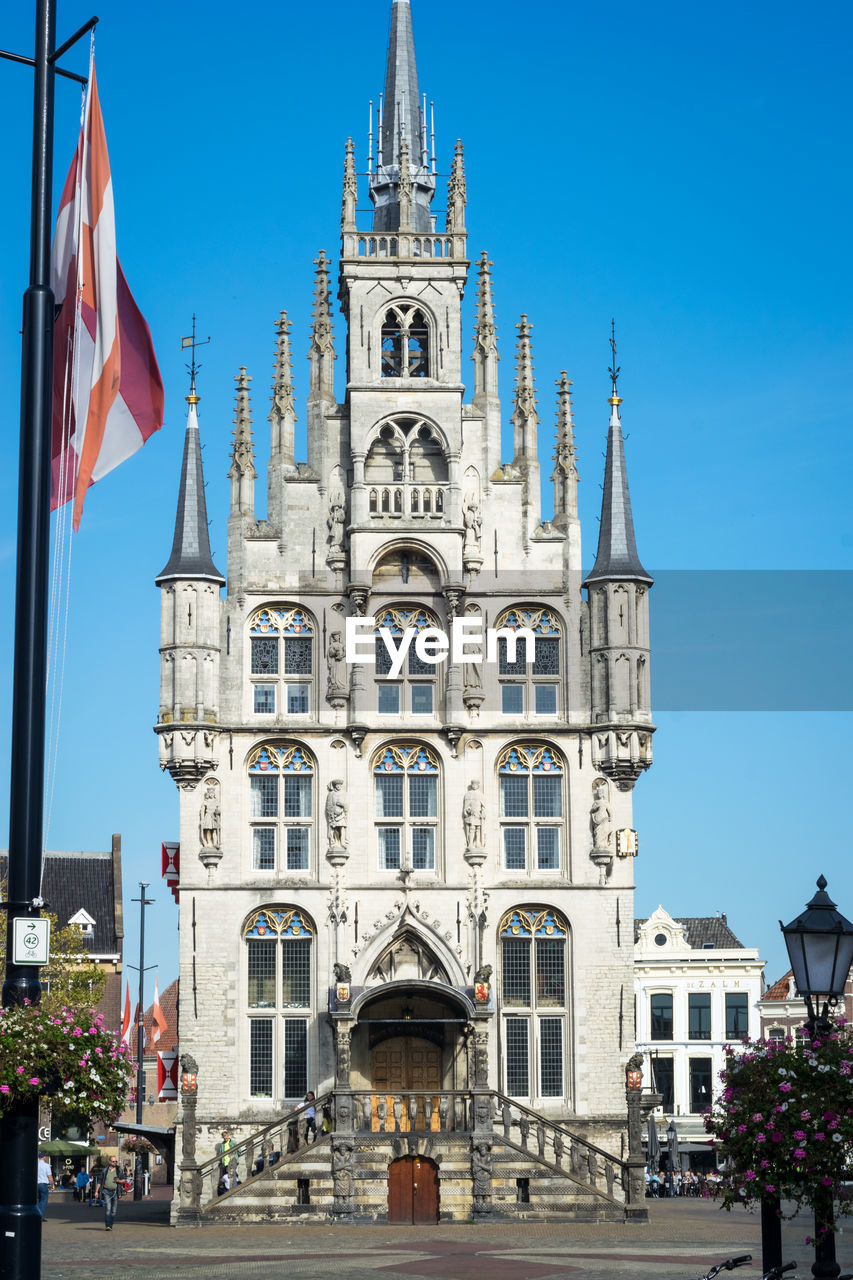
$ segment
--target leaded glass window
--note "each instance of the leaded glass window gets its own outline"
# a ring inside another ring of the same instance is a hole
[[[307,872],[311,864],[311,837],[313,812],[314,764],[307,750],[297,743],[264,744],[252,751],[249,761],[250,809],[253,868],[259,871]]]
[[[567,954],[568,926],[559,914],[549,908],[525,907],[508,911],[500,924],[500,988],[503,1009],[513,1011],[504,1016],[506,1089],[509,1096],[529,1098],[561,1097],[565,1095],[565,1060],[567,997]]]
[[[265,607],[257,610],[249,620],[252,687],[252,710],[255,715],[287,717],[304,717],[310,713],[314,659],[315,627],[313,619],[301,608],[284,605]]]
[[[313,1007],[312,949],[314,936],[314,925],[300,909],[286,906],[271,906],[255,911],[244,925],[243,933],[246,943],[249,1070],[249,1091],[251,1096],[273,1098],[280,1102],[302,1098],[307,1091],[309,1012]]]
[[[385,747],[374,759],[375,812],[379,869],[383,871],[397,871],[407,869],[418,871],[434,871],[436,867],[439,765],[437,757],[427,747],[409,743]]]
[[[534,605],[512,607],[499,616],[496,626],[500,630],[517,633],[514,656],[505,636],[498,636],[498,672],[501,689],[501,710],[504,715],[528,719],[558,715],[561,668],[561,624],[553,611]],[[526,632],[533,635],[533,644],[525,640]]]
[[[550,746],[538,744],[525,744],[506,748],[498,760],[499,778],[502,859],[504,871],[530,873],[559,872],[561,865],[561,851],[563,823],[563,783],[564,771],[562,757]]]
[[[406,714],[432,716],[436,713],[438,665],[424,661],[416,652],[416,635],[428,628],[439,628],[438,620],[430,611],[421,606],[402,605],[385,607],[376,614],[375,659],[374,673],[377,692],[377,710],[384,715]],[[401,672],[391,681],[387,680],[392,664],[392,656],[379,629],[389,632],[394,646],[399,646],[404,633],[410,631],[415,633],[409,646]]]

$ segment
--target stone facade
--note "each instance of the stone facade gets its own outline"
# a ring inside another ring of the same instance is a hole
[[[463,151],[456,144],[443,232],[428,211],[436,183],[419,111],[400,108],[399,77],[417,85],[408,0],[394,0],[384,115],[368,165],[374,229],[357,229],[355,148],[346,146],[337,292],[344,324],[333,332],[329,258],[318,253],[309,359],[308,460],[295,460],[291,326],[284,311],[277,325],[267,476],[267,520],[255,518],[256,464],[249,375],[238,374],[228,527],[227,589],[209,554],[193,380],[175,542],[158,584],[162,592],[160,762],[178,784],[181,805],[180,1048],[198,1062],[195,1160],[210,1160],[223,1127],[242,1140],[298,1106],[307,1089],[335,1095],[329,1201],[338,1217],[352,1212],[352,1155],[344,1133],[443,1127],[456,1106],[466,1138],[464,1212],[489,1203],[490,1132],[502,1096],[618,1155],[626,1129],[624,1063],[632,1051],[633,935],[632,786],[651,760],[648,658],[648,576],[637,558],[626,478],[614,359],[601,531],[595,568],[582,584],[571,383],[558,379],[553,520],[542,520],[531,326],[523,315],[518,325],[513,459],[502,462],[491,263],[483,253],[477,264],[473,396],[465,397],[469,357],[460,314],[468,274]],[[454,620],[505,630],[490,661],[475,663],[467,653],[431,666],[427,644],[389,675],[382,626],[394,640],[452,631]],[[347,626],[359,619],[369,653],[347,659]],[[506,648],[520,627],[535,636],[535,658]],[[431,1122],[418,1104],[407,1121],[407,1089],[437,1100]],[[335,399],[334,366],[342,356],[344,399]]]

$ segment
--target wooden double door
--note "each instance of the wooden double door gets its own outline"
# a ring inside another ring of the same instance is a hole
[[[393,1103],[401,1100],[399,1123],[400,1131],[410,1131],[411,1123],[407,1093],[419,1094],[415,1124],[416,1129],[438,1131],[440,1124],[438,1107],[442,1078],[441,1049],[430,1041],[416,1037],[395,1037],[382,1042],[373,1049],[371,1055],[372,1115],[372,1131],[394,1132],[398,1126]],[[424,1094],[432,1094],[431,1114],[428,1122],[424,1102]],[[384,1122],[379,1105],[380,1099],[384,1100]]]
[[[406,1156],[393,1161],[389,1166],[388,1191],[388,1224],[415,1225],[438,1223],[439,1215],[439,1190],[438,1167],[433,1160],[420,1156]]]

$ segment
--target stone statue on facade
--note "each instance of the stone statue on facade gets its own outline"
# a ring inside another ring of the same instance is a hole
[[[463,800],[463,806],[462,817],[467,849],[484,848],[485,844],[484,831],[486,812],[479,781],[471,780]]]
[[[464,535],[463,556],[478,556],[481,548],[482,520],[480,507],[473,495],[468,495],[465,502],[463,513]]]
[[[348,795],[343,789],[344,784],[342,779],[338,778],[329,781],[325,806],[325,815],[327,826],[327,835],[329,848],[347,849]]]
[[[590,827],[592,835],[593,850],[610,851],[612,840],[612,824],[607,781],[603,778],[597,778],[593,784],[593,803],[590,810]]]
[[[475,1213],[479,1214],[491,1212],[492,1203],[492,1163],[491,1144],[480,1141],[474,1147],[472,1153],[472,1171],[474,1206]]]
[[[345,659],[346,653],[341,632],[336,630],[330,634],[327,652],[328,683],[326,696],[328,701],[334,704],[341,704],[349,698]]]
[[[211,780],[206,784],[200,813],[199,834],[202,848],[209,849],[219,849],[221,845],[221,814],[218,795],[218,785],[215,780]]]
[[[330,505],[327,520],[330,548],[333,552],[342,549],[344,536],[345,516],[344,496],[337,490],[330,495]]]

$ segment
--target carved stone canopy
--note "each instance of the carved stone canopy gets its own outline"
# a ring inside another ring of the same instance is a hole
[[[430,947],[421,939],[408,930],[404,930],[397,935],[373,965],[367,979],[367,985],[410,979],[415,979],[439,982],[450,985],[450,980],[446,970]]]

